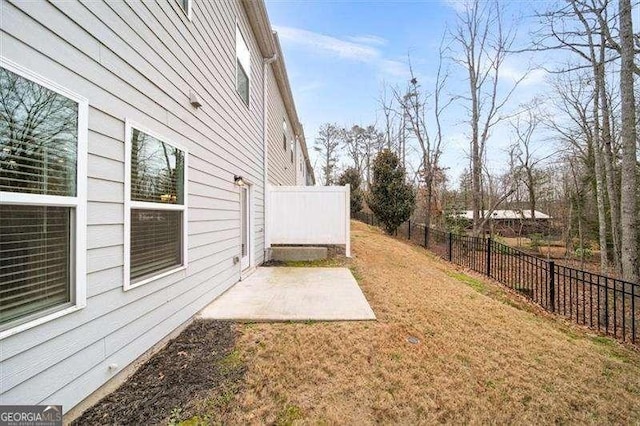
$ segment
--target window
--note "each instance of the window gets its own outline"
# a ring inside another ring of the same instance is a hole
[[[286,138],[287,126],[286,121],[287,120],[283,119],[283,148],[286,152],[287,148],[287,136]]]
[[[180,5],[187,16],[187,17],[190,21],[192,18],[192,6],[193,0],[178,0],[180,4]]]
[[[81,308],[85,306],[85,260],[86,174],[87,100],[10,61],[0,57],[0,259],[0,338],[4,337]]]
[[[126,129],[125,210],[125,290],[129,289],[185,268],[187,264],[186,228],[187,224],[187,187],[187,151],[127,120]]]
[[[236,89],[241,98],[246,105],[249,106],[249,94],[250,72],[250,52],[243,36],[238,26],[236,24]]]
[[[292,139],[290,143],[291,145],[291,155],[290,153],[291,158],[291,162],[293,165],[294,161],[294,139]]]

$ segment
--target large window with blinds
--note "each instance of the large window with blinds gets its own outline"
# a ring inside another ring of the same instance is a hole
[[[126,187],[125,212],[125,289],[137,286],[184,268],[187,264],[186,247],[186,188],[187,152],[166,139],[127,120],[126,141],[127,160],[125,182]]]
[[[84,279],[85,269],[84,261],[86,194],[86,168],[87,100],[12,62],[0,57],[0,337],[82,307],[85,303]]]

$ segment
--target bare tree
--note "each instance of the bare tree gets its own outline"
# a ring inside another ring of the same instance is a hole
[[[443,68],[443,58],[445,50],[443,37],[439,51],[439,59],[435,85],[432,92],[425,91],[420,85],[409,60],[410,79],[408,87],[405,93],[401,94],[398,90],[394,90],[394,96],[401,109],[400,113],[406,118],[408,126],[414,139],[418,142],[421,156],[420,173],[424,183],[426,205],[425,210],[425,225],[430,228],[431,222],[431,215],[433,208],[433,197],[438,176],[441,172],[440,165],[440,157],[442,153],[443,136],[442,123],[442,115],[454,98],[443,99],[444,92],[449,74]],[[434,129],[429,128],[427,115],[430,110],[427,106],[432,99],[434,106],[432,112],[434,125]]]
[[[621,111],[622,115],[621,122],[622,155],[621,178],[621,222],[623,231],[621,244],[623,277],[632,282],[638,282],[640,274],[638,258],[637,199],[637,154],[636,111],[634,81],[634,38],[632,18],[632,9],[630,0],[619,0],[620,44],[621,62],[620,73]]]
[[[526,77],[526,73],[514,83],[504,96],[498,96],[498,86],[501,69],[511,52],[516,33],[514,27],[504,28],[503,12],[496,1],[484,2],[474,0],[465,3],[465,9],[457,15],[457,25],[451,36],[461,51],[462,57],[454,60],[468,72],[469,94],[461,98],[467,102],[471,132],[470,150],[471,162],[473,223],[474,235],[481,231],[481,216],[483,208],[482,173],[487,144],[492,128],[507,118],[502,112],[520,82]]]
[[[340,136],[342,141],[343,147],[346,152],[347,157],[351,159],[354,167],[362,177],[365,166],[364,162],[365,160],[365,151],[364,147],[366,134],[365,136],[366,129],[358,125],[353,125],[350,129],[344,128],[340,130]]]
[[[538,191],[544,182],[545,177],[541,169],[541,163],[549,158],[552,154],[541,156],[536,153],[536,148],[534,145],[534,138],[536,133],[540,128],[542,124],[542,120],[540,108],[540,101],[536,99],[530,104],[524,107],[524,111],[520,114],[510,123],[516,139],[510,148],[510,156],[515,163],[513,169],[514,177],[516,180],[516,184],[521,182],[527,190],[529,207],[531,216],[531,220],[535,220],[535,214],[537,207],[537,197]]]
[[[318,136],[315,141],[314,150],[318,152],[321,163],[321,174],[324,185],[332,185],[336,177],[337,168],[338,152],[341,142],[341,130],[337,124],[325,123],[320,128],[318,132]]]
[[[394,97],[387,95],[388,86],[383,81],[382,88],[378,102],[384,116],[384,132],[386,148],[390,150],[394,148],[396,136],[394,135],[395,119],[396,114],[394,110]]]
[[[601,267],[605,271],[609,259],[608,235],[610,235],[613,248],[611,253],[617,272],[625,272],[622,259],[623,245],[627,247],[630,241],[637,241],[637,229],[624,225],[625,203],[636,197],[630,192],[624,197],[624,178],[621,186],[615,142],[615,116],[607,83],[607,67],[611,68],[621,62],[622,52],[623,3],[619,2],[618,12],[613,8],[614,2],[607,0],[569,0],[555,9],[540,15],[544,18],[546,26],[544,35],[537,43],[536,50],[564,49],[573,53],[581,61],[555,71],[559,73],[572,73],[589,69],[592,75],[585,84],[592,88],[590,117],[591,127],[583,129],[589,132],[590,148],[593,154],[600,243]],[[640,52],[634,47],[631,17],[629,11],[628,26],[628,62],[627,67],[630,78],[628,90],[633,97],[633,73],[639,71],[634,61],[634,53]],[[623,152],[622,169],[627,159],[628,177],[632,179],[631,185],[635,188],[637,153],[630,157]],[[629,144],[628,154],[636,152],[635,141]],[[619,24],[620,40],[613,39],[617,29],[617,19]],[[635,107],[633,99],[629,103],[634,107],[631,122],[635,123]],[[637,242],[633,242],[635,255],[637,265]],[[633,234],[625,243],[621,242],[629,233]],[[637,213],[634,200],[632,217]],[[627,87],[622,81],[621,71],[620,88]]]

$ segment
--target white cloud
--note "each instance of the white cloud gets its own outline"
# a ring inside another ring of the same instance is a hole
[[[470,2],[469,0],[442,0],[442,3],[451,8],[456,12],[459,13],[465,12]]]
[[[312,53],[320,53],[353,61],[369,64],[377,68],[380,73],[391,77],[407,79],[409,75],[408,67],[404,62],[386,58],[380,47],[386,44],[387,40],[374,35],[363,35],[340,38],[293,27],[278,26],[274,27],[283,42],[305,49]]]
[[[541,68],[537,68],[529,71],[520,69],[516,67],[506,64],[504,64],[500,69],[500,76],[513,81],[514,82],[521,80],[520,86],[535,86],[544,83],[547,72]]]
[[[315,92],[324,87],[323,83],[319,81],[312,81],[307,84],[304,84],[297,88],[297,92],[303,94]]]
[[[351,42],[364,44],[376,46],[383,46],[388,44],[387,40],[381,37],[373,35],[361,35],[359,36],[353,36],[347,37]]]
[[[409,79],[410,75],[409,69],[407,64],[403,62],[394,60],[380,60],[379,66],[382,72],[387,75],[404,79]]]
[[[343,40],[334,37],[297,28],[276,26],[275,28],[281,40],[317,51],[321,51],[330,54],[347,59],[365,62],[369,62],[376,59],[381,55],[379,50],[366,44]]]

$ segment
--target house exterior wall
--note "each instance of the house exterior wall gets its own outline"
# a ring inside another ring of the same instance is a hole
[[[273,185],[288,185],[305,184],[296,181],[296,170],[295,141],[294,128],[291,119],[287,113],[282,96],[280,92],[272,66],[269,66],[267,73],[267,91],[268,95],[267,100],[268,105],[267,110],[268,160],[268,182]],[[286,150],[283,144],[283,119],[286,123],[286,129],[285,133],[287,138]],[[292,145],[294,153],[293,162],[291,161]]]
[[[240,216],[239,193],[232,176],[241,175],[253,185],[254,265],[263,262],[264,243],[262,58],[240,1],[193,1],[192,20],[188,19],[177,0],[153,2],[60,1],[55,3],[0,0],[0,54],[88,99],[88,183],[86,276],[78,278],[86,284],[87,307],[0,340],[0,404],[63,404],[65,413],[240,279],[239,264],[233,263],[240,250]],[[153,130],[188,150],[188,268],[127,291],[123,291],[125,118]],[[235,90],[235,26],[238,22],[251,52],[250,104],[247,108]],[[294,168],[280,155],[269,169],[269,180],[290,184]],[[270,82],[269,108],[278,118],[281,138],[282,104]],[[190,89],[199,95],[203,107],[195,109],[189,103]],[[107,367],[114,363],[120,367],[113,371]]]
[[[302,185],[306,185],[306,164],[299,138],[296,141],[296,159],[295,163],[296,171],[296,180],[297,184]]]

